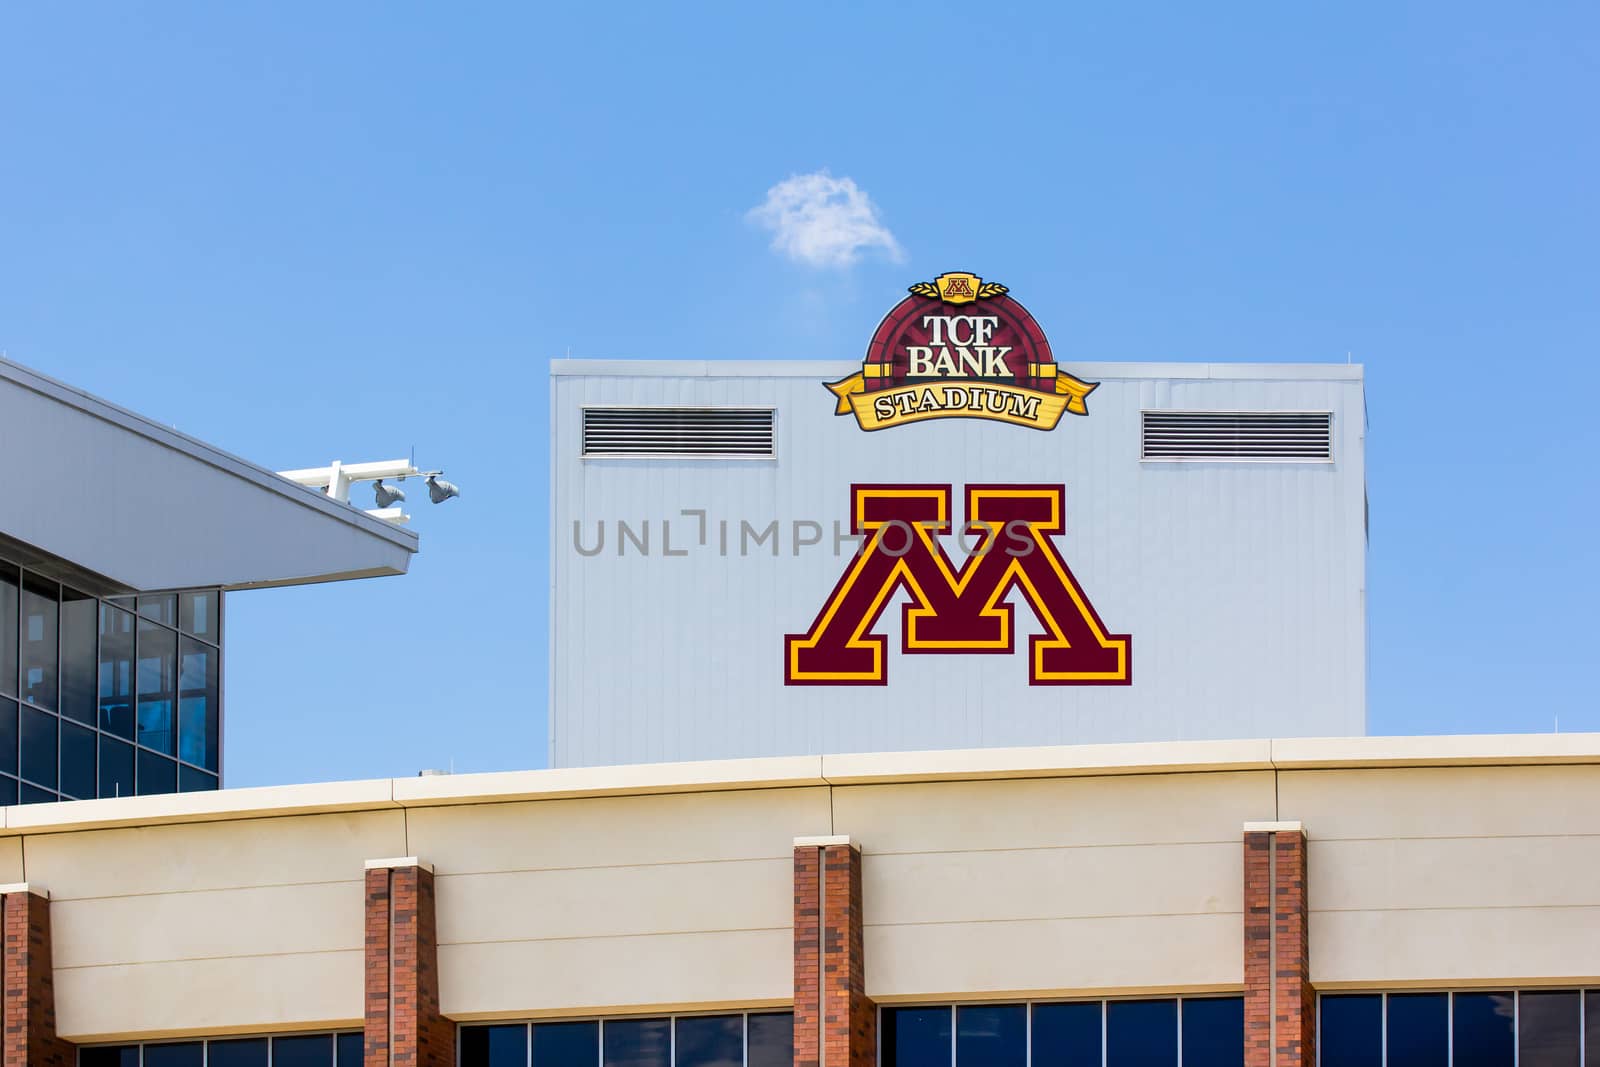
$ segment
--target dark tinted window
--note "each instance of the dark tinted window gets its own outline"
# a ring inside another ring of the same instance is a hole
[[[59,800],[57,794],[53,791],[22,783],[19,788],[19,802],[23,804],[50,803]]]
[[[24,704],[20,709],[21,749],[21,771],[23,779],[53,790],[57,786],[58,720],[54,714]]]
[[[137,701],[137,740],[139,744],[169,755],[176,753],[174,724],[177,674],[177,638],[175,633],[140,619],[137,635],[137,658],[136,679]]]
[[[200,1041],[169,1044],[146,1044],[144,1048],[143,1061],[144,1067],[203,1067],[203,1046]]]
[[[179,691],[179,756],[182,761],[215,770],[217,763],[218,703],[219,679],[219,651],[185,636],[180,642]]]
[[[1454,1067],[1513,1067],[1515,1060],[1515,996],[1508,993],[1458,993],[1454,997],[1453,1028]]]
[[[602,1042],[605,1067],[669,1067],[671,1034],[669,1019],[612,1020],[605,1023]]]
[[[176,791],[176,762],[140,748],[137,753],[136,792],[140,795],[168,793]]]
[[[134,738],[134,618],[130,613],[102,604],[100,615],[99,689],[101,728],[129,740]]]
[[[523,1024],[490,1026],[468,1026],[460,1028],[460,1067],[527,1067],[527,1026]],[[595,1061],[591,1058],[588,1067],[593,1067]]]
[[[743,1048],[744,1036],[742,1015],[682,1017],[675,1020],[674,1067],[740,1067],[743,1061]]]
[[[16,779],[0,775],[0,805],[10,805],[18,802],[18,796],[19,784]]]
[[[272,1038],[272,1067],[333,1067],[333,1048],[332,1035],[322,1035],[278,1037]]]
[[[882,1067],[948,1067],[951,1063],[952,1012],[949,1007],[884,1008],[881,1018]]]
[[[252,1038],[235,1040],[215,1040],[208,1043],[207,1058],[207,1067],[268,1067],[268,1038]]]
[[[1321,1067],[1382,1067],[1383,1043],[1382,996],[1378,994],[1328,995],[1320,998],[1321,1016],[1316,1032],[1321,1058]]]
[[[956,1010],[956,1067],[1025,1067],[1027,1060],[1027,1009],[1025,1004],[960,1006]]]
[[[793,1013],[771,1013],[767,1014],[753,1014],[748,1017],[747,1042],[748,1067],[793,1067]]]
[[[20,633],[21,641],[21,697],[24,701],[53,709],[57,708],[57,657],[59,598],[59,585],[25,574],[23,581]]]
[[[1107,1003],[1106,1067],[1174,1067],[1177,1063],[1177,1006],[1175,1000],[1149,1000],[1145,1001],[1112,1001]]]
[[[64,716],[92,726],[96,720],[97,661],[96,656],[96,639],[98,624],[98,605],[96,600],[88,595],[64,588],[62,592],[61,617],[61,711]]]
[[[18,706],[10,699],[0,699],[0,773],[15,774],[18,768]]]
[[[13,566],[0,561],[0,693],[13,695],[17,693],[18,678],[19,616],[19,588],[20,572]]]
[[[134,781],[134,750],[132,746],[102,735],[99,740],[99,797],[135,796]]]
[[[1580,1067],[1580,993],[1573,991],[1540,991],[1521,993],[1518,1006],[1518,1025],[1519,1067]],[[1600,1049],[1591,1045],[1590,1059],[1600,1065]]]
[[[175,594],[152,594],[139,596],[137,600],[137,611],[142,617],[170,626],[177,626],[176,610],[177,598]]]
[[[96,752],[97,748],[97,737],[96,732],[64,720],[61,724],[60,757],[61,775],[60,790],[66,795],[81,799],[91,799],[97,796]]]
[[[1448,1008],[1446,994],[1393,994],[1388,997],[1387,1054],[1387,1067],[1448,1067]]]
[[[1585,1023],[1585,1055],[1586,1067],[1600,1067],[1600,991],[1591,990],[1585,993],[1584,1019]]]
[[[218,599],[220,594],[213,590],[180,594],[180,629],[212,643],[218,643]]]
[[[533,1026],[532,1048],[533,1062],[540,1067],[594,1067],[599,1058],[599,1024],[595,1022],[565,1022],[561,1023],[538,1023]]]
[[[134,1045],[85,1047],[79,1049],[79,1067],[139,1067],[139,1045]]]
[[[1242,1067],[1244,1055],[1243,1046],[1243,998],[1223,998],[1186,999],[1181,1002],[1182,1022],[1182,1054],[1184,1067]]]
[[[360,1032],[349,1032],[336,1035],[336,1067],[362,1067],[364,1060],[364,1034]]]
[[[1032,1067],[1101,1067],[1102,1005],[1097,1001],[1082,1003],[1039,1004],[1033,1005],[1032,1042]]]
[[[179,781],[178,788],[180,792],[188,792],[214,790],[218,788],[218,777],[213,774],[195,769],[185,765],[179,765]]]

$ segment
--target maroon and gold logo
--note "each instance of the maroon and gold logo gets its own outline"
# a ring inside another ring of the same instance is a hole
[[[964,272],[953,272],[909,286],[909,294],[885,316],[870,342],[861,372],[825,386],[837,397],[836,415],[854,414],[862,430],[872,431],[935,418],[967,417],[997,420],[1041,430],[1053,430],[1064,412],[1087,415],[1086,398],[1099,384],[1085,382],[1059,369],[1043,332],[1025,308],[1008,294],[1007,287]]]
[[[785,680],[786,685],[886,685],[886,637],[871,633],[891,596],[902,589],[910,596],[901,616],[903,654],[1011,654],[1015,647],[1014,609],[1005,599],[1017,590],[1044,630],[1029,640],[1028,679],[1031,685],[1125,685],[1131,683],[1131,637],[1108,632],[1053,540],[1063,532],[1063,485],[967,485],[963,537],[969,556],[958,570],[939,539],[953,530],[951,485],[856,485],[852,487],[852,532],[863,537],[861,546],[806,632],[785,635]]]

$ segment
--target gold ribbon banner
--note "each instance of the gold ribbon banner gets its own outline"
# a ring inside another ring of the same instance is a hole
[[[1059,372],[1055,379],[1054,394],[998,382],[969,379],[915,382],[867,393],[862,373],[856,373],[836,382],[823,384],[837,399],[835,415],[854,414],[862,430],[871,431],[936,418],[966,417],[991,419],[1042,430],[1054,429],[1064,412],[1087,415],[1085,398],[1098,386]]]

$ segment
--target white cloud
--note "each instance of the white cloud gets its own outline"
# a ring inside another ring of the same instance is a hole
[[[894,262],[904,260],[903,249],[878,217],[878,210],[866,193],[849,177],[835,178],[825,171],[791,177],[769,188],[764,202],[749,212],[747,218],[773,232],[771,249],[796,261],[814,267],[846,267],[855,263],[863,250],[880,249]]]

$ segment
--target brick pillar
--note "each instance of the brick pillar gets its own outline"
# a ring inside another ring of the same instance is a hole
[[[76,1061],[74,1046],[56,1035],[51,936],[48,892],[39,887],[23,883],[0,886],[0,909],[3,913],[4,939],[3,979],[4,1067],[72,1067]]]
[[[875,1005],[866,997],[862,917],[861,852],[847,837],[801,837],[794,841],[794,1067],[873,1067],[876,1059]]]
[[[453,1067],[455,1059],[455,1024],[440,1014],[433,868],[414,857],[367,861],[366,868],[365,955],[365,1067]]]
[[[1244,957],[1245,1067],[1310,1067],[1316,1062],[1313,1030],[1315,1007],[1309,967],[1306,836],[1299,822],[1244,823]]]

